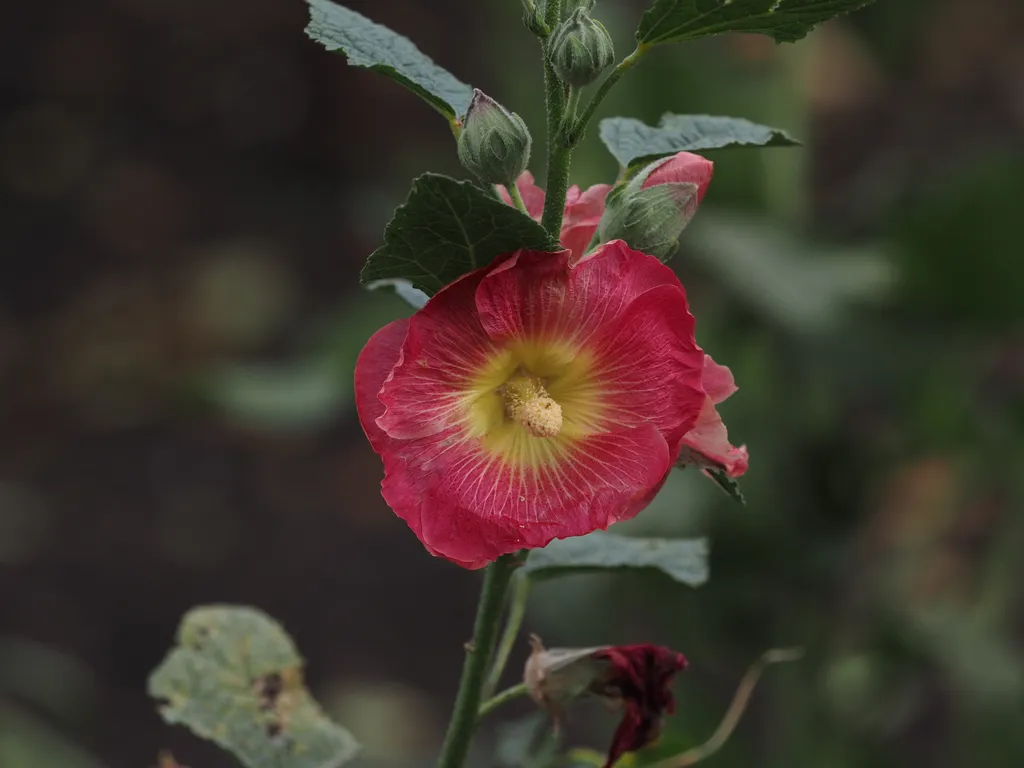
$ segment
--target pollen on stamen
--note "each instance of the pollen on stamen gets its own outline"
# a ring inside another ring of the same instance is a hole
[[[504,399],[506,414],[536,437],[554,437],[560,433],[563,423],[562,408],[547,392],[539,380],[527,374],[521,373],[515,376],[498,390]]]

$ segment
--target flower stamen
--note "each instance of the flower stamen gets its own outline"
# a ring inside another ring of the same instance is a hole
[[[518,371],[503,385],[497,390],[504,400],[505,412],[509,417],[524,427],[536,437],[554,437],[560,433],[563,422],[562,408],[548,393],[540,379],[526,372]]]

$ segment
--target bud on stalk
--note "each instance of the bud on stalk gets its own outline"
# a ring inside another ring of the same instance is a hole
[[[610,35],[602,24],[589,17],[585,3],[574,10],[554,31],[549,43],[551,65],[562,82],[576,88],[581,88],[595,81],[614,61],[614,49]]]
[[[505,185],[512,184],[527,167],[530,155],[531,137],[525,122],[516,114],[509,111],[478,89],[476,89],[463,122],[463,129],[458,140],[458,156],[463,165],[484,183]]]

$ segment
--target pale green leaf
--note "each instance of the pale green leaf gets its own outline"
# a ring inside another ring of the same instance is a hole
[[[704,583],[708,577],[708,545],[706,539],[631,538],[599,531],[582,536],[553,541],[544,548],[531,550],[524,566],[525,572],[534,578],[545,578],[566,571],[596,570],[622,568],[651,568],[659,570],[678,582],[695,587]]]
[[[658,126],[650,126],[635,118],[612,117],[600,121],[600,138],[611,153],[624,168],[644,165],[660,158],[684,151],[693,152],[738,147],[796,146],[800,143],[783,130],[754,123],[742,118],[705,115],[679,115],[667,113],[660,119]]]
[[[461,182],[441,175],[428,173],[416,178],[406,202],[397,209],[384,234],[385,244],[371,254],[361,273],[361,281],[372,285],[382,280],[404,279],[429,295],[470,271],[487,265],[497,256],[523,248],[537,250],[555,250],[559,247],[538,223],[515,208],[498,200],[470,182]]]
[[[685,241],[688,255],[698,258],[710,272],[753,309],[761,312],[768,320],[802,334],[822,334],[835,327],[856,304],[874,300],[885,294],[895,282],[895,271],[883,252],[874,246],[836,248],[814,243],[799,237],[767,219],[751,216],[702,211],[688,229]]]
[[[408,39],[350,9],[326,0],[307,0],[310,7],[310,20],[305,31],[308,36],[331,51],[341,51],[352,65],[372,69],[398,82],[425,100],[451,122],[465,114],[472,96],[472,88],[433,62]]]
[[[778,42],[793,42],[802,38],[820,23],[868,5],[873,0],[655,0],[651,8],[644,13],[636,35],[639,45],[648,47],[668,43],[678,42],[730,32],[758,33],[770,36]]]
[[[328,720],[303,683],[302,660],[288,635],[277,623],[258,610],[246,607],[220,605],[196,608],[184,616],[178,632],[178,644],[149,678],[149,694],[160,702],[159,712],[168,723],[185,725],[200,737],[213,741],[236,756],[247,768],[335,768],[352,759],[359,750],[355,740],[346,730]]]

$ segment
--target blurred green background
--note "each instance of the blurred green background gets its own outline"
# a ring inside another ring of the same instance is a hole
[[[394,296],[361,292],[356,275],[413,176],[427,169],[461,176],[446,123],[400,88],[327,54],[304,37],[305,7],[299,0],[56,0],[6,9],[8,40],[0,49],[0,756],[2,768],[146,768],[165,747],[191,768],[231,767],[231,757],[160,721],[145,693],[145,678],[171,644],[180,614],[197,602],[253,603],[282,621],[305,653],[313,692],[364,742],[368,763],[426,766],[441,742],[479,579],[428,555],[379,498],[380,463],[364,440],[351,405],[351,365],[375,328],[409,310]],[[676,682],[679,713],[668,722],[664,747],[697,744],[711,734],[747,665],[770,646],[806,645],[803,662],[768,669],[738,732],[708,766],[802,768],[1024,766],[1024,114],[1024,5],[1017,0],[884,0],[791,46],[741,35],[660,50],[621,83],[601,111],[655,120],[664,111],[731,114],[785,128],[805,141],[805,148],[717,152],[713,186],[675,261],[698,316],[698,341],[734,371],[741,391],[722,407],[732,437],[752,453],[742,509],[695,473],[676,473],[654,505],[620,531],[712,537],[712,578],[692,591],[652,575],[577,576],[538,586],[525,625],[552,646],[651,641],[684,650],[692,665]],[[350,6],[409,35],[442,65],[518,110],[540,133],[541,91],[536,43],[520,25],[518,1],[350,2]],[[597,12],[625,54],[643,2],[600,0]],[[593,133],[576,157],[575,182],[610,181],[617,169]],[[582,713],[569,730],[573,744],[604,748],[612,736],[609,719]],[[500,728],[487,727],[476,760],[486,766]],[[499,722],[530,713],[524,701],[501,712]],[[510,683],[527,651],[523,641],[510,670]]]

